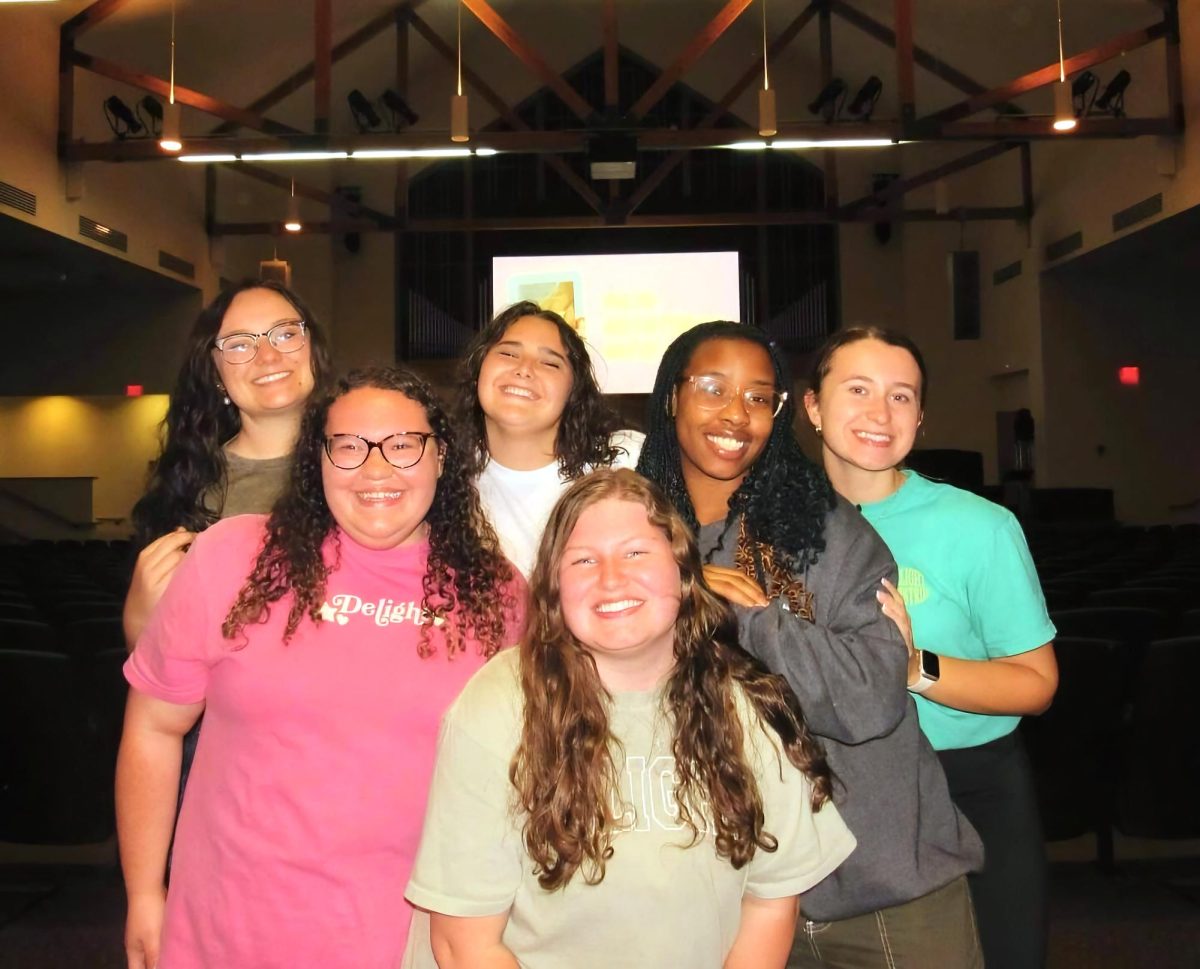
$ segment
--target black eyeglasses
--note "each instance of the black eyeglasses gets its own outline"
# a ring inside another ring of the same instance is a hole
[[[726,407],[735,394],[740,395],[748,412],[753,413],[758,412],[769,413],[771,417],[777,416],[788,397],[788,393],[766,388],[754,388],[744,389],[735,386],[720,378],[707,375],[683,376],[680,381],[688,383],[694,388],[697,405],[704,410],[720,410]]]
[[[232,364],[242,364],[250,362],[256,355],[260,338],[265,337],[272,347],[282,353],[291,353],[299,350],[306,345],[306,323],[302,319],[278,321],[263,333],[235,332],[214,340],[214,345],[222,354],[226,362]]]
[[[361,467],[369,458],[372,449],[377,448],[386,461],[395,468],[402,470],[415,466],[421,461],[428,440],[438,436],[431,432],[399,432],[376,442],[351,434],[337,434],[325,438],[325,451],[332,464],[339,469],[352,470]]]

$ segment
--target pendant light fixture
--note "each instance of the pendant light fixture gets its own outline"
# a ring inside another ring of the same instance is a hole
[[[164,110],[159,146],[163,151],[174,153],[181,151],[183,146],[181,136],[181,107],[175,99],[176,14],[176,0],[172,0],[171,9],[170,53],[169,98]]]
[[[1063,39],[1061,0],[1056,0],[1060,78],[1054,88],[1054,100],[1055,106],[1053,128],[1056,132],[1069,132],[1077,127],[1071,88],[1066,79]]]
[[[769,88],[767,29],[766,0],[760,0],[762,18],[763,72],[763,88],[759,91],[758,104],[759,136],[764,137],[771,137],[777,134],[777,115],[775,91]]]
[[[291,181],[291,190],[288,202],[287,213],[284,223],[284,229],[291,233],[298,233],[303,229],[303,224],[300,217],[299,204],[299,199],[295,193],[295,183],[294,178]]]
[[[463,93],[462,80],[462,0],[459,0],[457,18],[457,81],[456,92],[451,99],[450,122],[450,138],[452,142],[462,143],[470,140],[468,112],[468,97]]]

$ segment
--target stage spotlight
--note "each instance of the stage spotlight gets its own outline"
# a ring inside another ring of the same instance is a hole
[[[352,115],[360,133],[364,133],[379,128],[383,122],[371,103],[359,89],[354,89],[349,92],[347,99]]]
[[[870,75],[850,102],[846,110],[848,115],[859,120],[868,121],[871,117],[882,92],[883,87],[882,82],[878,76]]]
[[[113,95],[103,101],[105,116],[115,136],[120,139],[141,134],[145,127],[135,116],[133,112],[118,96]]]
[[[1098,87],[1098,78],[1091,72],[1085,70],[1074,78],[1071,84],[1071,94],[1073,111],[1076,117],[1087,117],[1096,98],[1096,91]]]
[[[1095,101],[1093,106],[1096,110],[1108,113],[1115,117],[1124,117],[1124,94],[1132,79],[1130,73],[1126,70],[1120,70],[1112,79],[1105,88],[1103,92]]]
[[[389,88],[384,90],[380,99],[382,103],[392,115],[392,126],[394,131],[398,131],[407,126],[415,125],[419,119],[418,115],[399,94]]]
[[[809,113],[822,115],[826,122],[832,122],[840,111],[841,105],[844,100],[847,88],[845,81],[839,78],[833,78],[808,106]]]

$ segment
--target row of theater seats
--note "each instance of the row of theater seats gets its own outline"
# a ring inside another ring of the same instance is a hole
[[[1028,535],[1059,634],[1060,689],[1051,710],[1023,725],[1035,770],[1047,836],[1057,840],[1094,832],[1101,861],[1112,862],[1112,832],[1159,838],[1200,838],[1200,712],[1190,693],[1200,681],[1200,527],[1132,528],[1111,525],[1091,528],[1039,526]],[[123,543],[37,543],[0,547],[0,841],[55,842],[103,840],[112,830],[111,778],[121,724],[125,687],[120,668],[126,654],[118,615],[132,559]]]
[[[112,780],[123,715],[125,684],[120,670],[126,654],[119,615],[132,560],[127,543],[89,542],[36,542],[0,547],[0,840],[24,843],[83,843],[103,841],[113,832]]]
[[[1047,837],[1054,841],[1094,833],[1101,864],[1113,865],[1114,830],[1130,836],[1166,839],[1200,839],[1200,710],[1192,694],[1200,683],[1200,525],[1142,528],[1114,526],[1030,529],[1029,538],[1057,633],[1056,646],[1061,682],[1052,708],[1041,717],[1026,719],[1023,729],[1033,764]]]

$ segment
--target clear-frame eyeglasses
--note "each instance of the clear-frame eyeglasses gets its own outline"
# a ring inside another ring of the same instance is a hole
[[[703,410],[720,410],[727,406],[734,395],[740,396],[748,413],[768,413],[772,418],[778,415],[789,394],[770,388],[751,388],[745,389],[735,386],[721,378],[708,375],[683,376],[682,381],[690,384],[694,391],[697,404]]]
[[[326,437],[324,448],[328,458],[335,467],[344,470],[355,470],[367,462],[372,449],[377,448],[386,461],[396,469],[403,470],[414,466],[421,461],[428,440],[438,436],[431,432],[398,432],[378,441],[370,441],[357,435],[347,434],[337,434]]]
[[[277,321],[264,333],[237,332],[215,339],[213,344],[221,353],[226,363],[238,365],[250,362],[257,354],[260,339],[264,337],[273,348],[282,353],[292,353],[301,349],[307,344],[307,323],[299,319]]]

